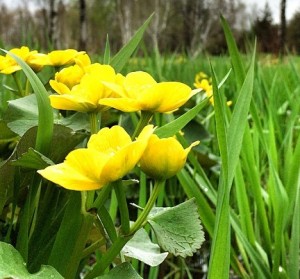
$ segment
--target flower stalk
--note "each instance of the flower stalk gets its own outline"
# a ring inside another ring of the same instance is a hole
[[[153,190],[147,203],[144,209],[136,221],[131,228],[129,234],[132,235],[142,227],[147,219],[148,216],[150,212],[153,207],[156,200],[161,190],[164,186],[165,184],[165,180],[156,180],[155,183]]]
[[[12,75],[18,90],[18,94],[20,97],[24,97],[25,96],[23,90],[22,86],[16,72],[15,72],[13,73],[12,74]]]
[[[147,124],[148,126],[148,124],[150,120],[153,115],[154,114],[150,111],[141,111],[141,115],[140,119],[132,136],[132,140],[134,140],[140,133]]]
[[[118,202],[119,209],[121,221],[122,234],[126,235],[129,233],[130,229],[129,211],[128,210],[127,201],[123,186],[122,181],[123,180],[118,180],[113,183],[116,195]]]
[[[97,112],[91,112],[90,114],[89,112],[90,129],[91,134],[95,134],[100,130],[101,122],[101,114]]]

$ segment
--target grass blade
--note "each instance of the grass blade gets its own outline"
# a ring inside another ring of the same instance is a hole
[[[237,83],[240,89],[244,81],[246,74],[245,69],[240,56],[235,40],[229,26],[227,22],[223,16],[221,16],[221,22],[224,32],[231,60]]]
[[[150,16],[137,31],[135,34],[128,43],[124,46],[122,48],[111,60],[110,65],[117,71],[115,72],[120,72],[126,63],[137,47],[141,40],[145,31],[149,24],[153,16],[153,14],[150,15]]]
[[[207,105],[208,101],[208,99],[204,99],[204,100],[194,107],[179,117],[165,125],[155,130],[155,134],[159,136],[160,138],[173,136],[174,134],[178,132],[188,123]]]
[[[53,131],[53,112],[52,108],[50,104],[48,92],[46,90],[44,86],[38,77],[30,67],[22,59],[17,56],[2,49],[4,52],[9,54],[21,67],[30,82],[36,96],[37,100],[39,116],[38,119],[38,128],[35,149],[41,153],[46,155],[49,150],[51,143]]]
[[[231,185],[233,180],[241,149],[244,133],[247,123],[247,118],[250,106],[252,96],[254,76],[255,52],[252,57],[252,61],[244,82],[241,88],[228,128],[226,130],[226,116],[224,110],[225,104],[221,102],[221,98],[216,85],[215,75],[213,72],[213,89],[215,104],[215,111],[216,127],[222,163],[222,169],[219,187],[217,205],[216,218],[209,270],[208,278],[228,278],[229,270],[230,248],[230,236],[229,197]]]
[[[212,279],[219,278],[217,279],[228,278],[230,262],[230,228],[229,205],[229,192],[230,194],[228,179],[228,145],[227,140],[226,117],[224,106],[224,100],[222,103],[222,95],[221,97],[217,85],[216,76],[212,67],[212,76],[213,90],[215,114],[215,119],[218,142],[222,163],[221,177],[219,181],[219,187],[217,199],[216,219],[215,222],[213,238],[212,242],[211,255],[209,263],[208,278]]]

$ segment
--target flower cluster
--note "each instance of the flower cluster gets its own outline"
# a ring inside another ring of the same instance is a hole
[[[55,74],[55,79],[50,81],[50,84],[57,94],[50,96],[50,101],[52,106],[57,109],[80,111],[81,112],[99,112],[107,107],[99,102],[104,98],[111,98],[115,96],[115,92],[105,85],[107,83],[114,83],[118,84],[119,77],[111,66],[98,63],[92,63],[88,55],[86,54],[81,54],[75,60],[75,64],[65,68]]]
[[[68,189],[75,190],[94,190],[99,189],[111,182],[119,180],[135,167],[139,161],[142,170],[151,177],[160,180],[164,180],[173,176],[184,166],[188,154],[192,147],[200,142],[193,142],[188,148],[184,149],[174,137],[160,139],[155,135],[152,134],[154,130],[153,125],[147,125],[133,142],[130,137],[122,127],[116,126],[101,129],[97,134],[91,136],[86,148],[81,148],[70,152],[63,163],[47,167],[46,169],[37,171],[45,178]]]
[[[62,66],[73,63],[76,56],[84,52],[79,52],[73,49],[61,50],[56,50],[51,52],[47,54],[40,53],[35,50],[30,50],[27,46],[23,46],[20,48],[15,48],[10,50],[9,52],[16,55],[26,62],[32,69],[36,72],[40,71],[43,67],[48,65],[51,66]],[[15,60],[8,54],[4,56],[0,55],[0,73],[5,74],[11,74],[17,71],[21,70],[21,68]]]
[[[98,131],[93,130],[86,148],[79,148],[70,152],[62,163],[50,166],[37,172],[47,179],[65,188],[79,191],[100,189],[107,184],[121,179],[137,165],[147,174],[157,180],[165,180],[176,174],[184,165],[191,148],[200,142],[194,142],[185,150],[174,137],[159,139],[154,133],[154,125],[147,125],[153,113],[171,113],[186,103],[198,90],[193,90],[187,85],[180,82],[158,82],[148,73],[141,71],[131,72],[125,76],[116,72],[111,66],[98,63],[92,63],[88,54],[71,49],[65,50],[56,50],[46,54],[31,51],[26,47],[9,51],[25,61],[34,71],[39,71],[45,66],[52,66],[59,70],[49,82],[55,93],[49,96],[51,105],[54,109],[77,111],[90,114],[90,120],[94,116],[111,107],[124,112],[141,112],[141,119],[144,112],[148,112],[148,117],[136,131],[132,137],[120,126],[105,127]],[[2,73],[9,74],[21,69],[11,56],[9,54],[0,57],[0,69]]]

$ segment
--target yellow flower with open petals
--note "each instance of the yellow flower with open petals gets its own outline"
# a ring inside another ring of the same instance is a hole
[[[35,56],[36,58],[39,54],[36,50],[32,51],[27,47],[23,46],[20,48],[15,48],[10,50],[9,52],[16,55],[27,63],[31,68],[37,72],[38,71],[43,67],[39,64],[32,60]],[[21,66],[8,54],[4,55],[6,56],[0,56],[0,73],[7,74],[11,74],[17,71],[21,70]]]
[[[50,65],[55,66],[60,66],[70,64],[75,62],[75,59],[78,55],[86,53],[82,51],[78,52],[77,50],[73,49],[67,49],[65,50],[57,50],[51,51],[48,55],[50,61]]]
[[[69,153],[64,162],[60,164],[50,166],[37,172],[43,176],[43,177],[67,189],[82,191],[99,189],[109,183],[120,179],[133,169],[140,159],[147,145],[149,139],[154,129],[152,125],[147,125],[142,131],[137,139],[133,141],[123,128],[119,126],[114,126],[111,128],[103,128],[96,134],[91,137],[88,143],[88,147],[75,150]]]
[[[113,91],[105,86],[104,87],[103,81],[110,82],[114,82],[116,77],[115,71],[111,66],[107,65],[100,65],[97,67],[97,71],[93,71],[88,74],[84,74],[80,79],[79,84],[77,84],[72,87],[72,82],[66,84],[55,80],[51,80],[50,83],[51,87],[59,94],[49,96],[52,107],[57,109],[68,110],[72,110],[82,112],[90,112],[99,111],[107,107],[103,106],[98,102],[103,98],[107,98],[112,96]],[[74,79],[74,84],[76,81]]]
[[[173,137],[160,139],[157,135],[151,135],[147,146],[140,161],[140,166],[143,171],[148,175],[153,178],[160,180],[168,179],[176,174],[184,165],[186,161],[188,153],[189,153],[192,147],[198,145],[199,141],[192,143],[188,148],[184,149],[178,141]]]
[[[74,63],[77,56],[84,54],[85,52],[82,51],[78,52],[77,50],[73,49],[66,49],[64,50],[55,50],[50,52],[46,55],[36,56],[33,61],[38,64],[46,66],[46,65],[53,66],[57,67]]]
[[[157,83],[150,74],[140,71],[129,73],[123,80],[123,85],[105,83],[105,85],[109,87],[117,93],[119,98],[109,98],[100,100],[100,104],[112,107],[125,112],[144,111],[167,113],[176,110],[188,101],[196,92],[192,91],[190,87],[180,82],[163,82]]]

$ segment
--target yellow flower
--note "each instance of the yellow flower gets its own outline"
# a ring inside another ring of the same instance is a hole
[[[90,68],[90,72],[81,76],[80,67],[76,65],[72,66],[76,67],[76,72],[78,69],[78,75],[74,75],[72,79],[69,80],[65,79],[63,83],[56,81],[68,76],[63,73],[63,76],[56,76],[56,80],[51,80],[50,83],[51,87],[59,94],[49,96],[52,107],[57,109],[78,111],[83,112],[88,112],[99,111],[106,108],[98,102],[103,98],[106,98],[112,96],[112,90],[103,85],[103,81],[110,82],[115,82],[116,76],[114,69],[111,66],[98,64],[92,71]],[[73,67],[71,71],[75,71]],[[62,75],[62,71],[67,69],[67,68],[60,72]]]
[[[48,53],[48,56],[51,64],[49,65],[56,66],[60,66],[70,64],[75,62],[75,59],[78,55],[86,53],[82,51],[78,52],[77,50],[73,49],[67,49],[65,50],[55,50]]]
[[[196,74],[195,79],[194,86],[199,89],[203,89],[205,92],[207,99],[208,97],[210,101],[213,105],[214,103],[214,101],[212,95],[213,95],[212,86],[210,80],[209,80],[207,75],[203,72],[198,72],[200,73]]]
[[[142,131],[138,138],[134,142],[122,127],[118,126],[114,126],[111,128],[103,128],[96,134],[91,137],[88,143],[88,147],[75,150],[68,154],[64,162],[60,164],[50,166],[37,172],[43,176],[43,177],[67,189],[83,191],[84,190],[94,190],[99,189],[109,183],[120,179],[133,169],[140,159],[147,145],[149,138],[154,130],[153,125],[147,125]]]
[[[34,62],[34,57],[37,57],[37,55],[41,55],[35,50],[31,52],[28,47],[23,46],[20,48],[15,48],[8,51],[16,55],[27,63],[33,70],[38,71],[43,67],[39,64]],[[6,56],[0,56],[0,73],[7,74],[11,74],[17,71],[21,70],[21,66],[8,54],[4,55]]]
[[[208,80],[206,79],[201,79],[203,80],[199,80],[194,83],[194,86],[197,88],[202,89],[206,92],[211,92],[212,90],[212,86]]]
[[[152,135],[149,140],[147,147],[142,156],[140,162],[140,167],[145,173],[151,177],[159,180],[163,180],[171,177],[175,175],[184,165],[186,161],[188,153],[189,153],[192,147],[198,145],[199,141],[192,143],[188,148],[184,149],[178,141],[173,137],[160,139],[157,135]]]
[[[196,92],[191,90],[189,86],[179,82],[163,82],[157,83],[152,76],[145,72],[139,71],[130,73],[124,78],[122,80],[122,84],[115,84],[105,83],[105,85],[114,91],[120,96],[117,98],[109,98],[100,100],[100,104],[112,107],[125,112],[144,111],[167,113],[176,110],[188,101]]]
[[[48,65],[57,67],[70,64],[75,62],[76,57],[85,53],[84,51],[78,52],[77,50],[73,49],[68,49],[64,50],[56,50],[52,51],[46,55],[39,56],[35,57],[34,62],[41,65]]]
[[[205,92],[207,99],[208,97],[210,102],[213,106],[214,105],[213,90],[212,86],[211,81],[205,73],[201,72],[200,71],[197,75],[196,73],[195,79],[194,86],[199,89],[203,89]],[[232,101],[227,101],[227,106],[231,106],[232,105]]]
[[[73,65],[65,68],[55,74],[55,78],[54,80],[50,80],[50,85],[54,90],[58,89],[56,87],[61,85],[62,84],[70,89],[76,85],[80,83],[81,79],[85,73],[81,67],[77,65]],[[58,93],[60,93],[59,90]]]

